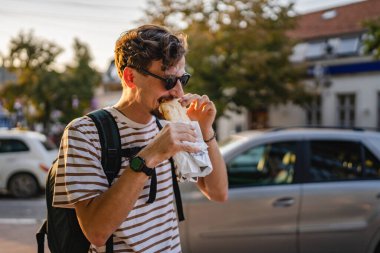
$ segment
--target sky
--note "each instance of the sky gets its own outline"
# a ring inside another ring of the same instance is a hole
[[[130,29],[136,26],[136,21],[144,17],[143,10],[146,5],[146,0],[0,0],[0,54],[5,55],[9,54],[9,41],[13,38],[21,31],[27,32],[33,30],[35,36],[44,39],[54,42],[63,48],[64,52],[59,56],[58,61],[61,64],[69,63],[73,56],[72,45],[75,37],[88,45],[91,51],[93,58],[93,65],[100,71],[105,71],[113,57],[113,50],[115,41],[123,31]],[[296,12],[304,13],[354,2],[362,1],[364,0],[279,0],[283,2],[294,1]]]

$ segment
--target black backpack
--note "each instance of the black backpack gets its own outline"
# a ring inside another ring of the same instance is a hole
[[[58,159],[56,159],[49,171],[46,183],[46,192],[47,218],[42,225],[36,234],[38,249],[38,253],[44,253],[44,247],[45,233],[47,236],[49,250],[53,253],[87,253],[91,244],[84,235],[79,225],[74,209],[53,207],[52,205],[56,173],[58,164]],[[101,109],[88,114],[95,124],[97,128],[101,145],[101,163],[110,187],[113,180],[119,173],[121,166],[121,156],[132,157],[138,153],[142,147],[134,148],[121,149],[121,141],[118,127],[113,116],[107,110]],[[175,172],[174,163],[172,159],[170,159],[172,170],[173,187],[175,196],[178,215],[180,221],[184,220],[181,198]],[[147,203],[151,203],[155,201],[157,182],[155,171],[152,176],[149,197]],[[113,253],[113,240],[112,236],[107,240],[106,247],[106,253]],[[163,128],[157,119],[156,120],[159,129]]]

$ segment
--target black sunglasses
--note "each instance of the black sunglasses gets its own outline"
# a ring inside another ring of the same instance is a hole
[[[189,73],[184,73],[181,77],[171,76],[164,78],[155,74],[152,73],[144,69],[140,68],[139,70],[143,73],[149,75],[162,81],[165,83],[165,88],[166,90],[170,90],[175,87],[179,79],[180,83],[181,81],[182,87],[185,87],[188,83],[189,80],[191,76]]]

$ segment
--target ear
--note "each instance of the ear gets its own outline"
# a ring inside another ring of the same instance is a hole
[[[133,81],[134,81],[134,75],[131,68],[127,67],[125,69],[124,67],[123,75],[123,79],[125,83],[128,87],[132,89],[136,87],[136,86]]]

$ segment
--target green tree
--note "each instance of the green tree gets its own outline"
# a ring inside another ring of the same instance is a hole
[[[17,81],[6,84],[1,92],[3,97],[7,97],[9,109],[13,110],[12,105],[16,99],[24,101],[24,105],[27,103],[35,108],[35,115],[26,115],[30,121],[38,121],[43,123],[45,129],[48,129],[49,119],[56,98],[54,92],[60,85],[59,74],[54,69],[54,64],[58,55],[62,52],[62,48],[51,42],[39,39],[35,37],[32,31],[27,33],[21,32],[14,38],[12,38],[10,42],[9,55],[4,57],[3,63],[6,68],[17,75]]]
[[[61,88],[63,89],[61,98],[63,102],[59,104],[58,109],[64,112],[62,116],[62,121],[67,122],[76,117],[80,116],[90,108],[91,108],[91,101],[94,95],[94,91],[100,82],[101,80],[101,75],[95,68],[91,67],[91,63],[92,59],[91,54],[87,45],[76,38],[73,45],[74,53],[74,60],[72,64],[67,65],[64,77],[64,84]]]
[[[89,50],[86,45],[78,40],[74,40],[74,60],[72,64],[66,66],[64,71],[57,71],[57,56],[63,51],[61,47],[52,42],[35,37],[33,32],[24,33],[20,32],[16,37],[11,39],[9,50],[9,55],[2,57],[3,66],[17,75],[17,80],[4,85],[0,92],[1,97],[6,98],[8,110],[13,111],[12,106],[16,100],[22,100],[25,106],[34,108],[34,113],[26,115],[29,123],[42,122],[46,133],[49,133],[52,120],[52,112],[61,111],[61,118],[55,119],[65,124],[73,118],[82,114],[90,106],[90,102],[93,95],[95,86],[100,82],[100,75],[95,69],[90,66],[91,58]]]
[[[368,37],[364,40],[364,46],[365,53],[369,54],[373,53],[376,59],[380,59],[380,18],[376,18],[378,19],[369,20],[365,22],[364,21],[364,26],[367,30]]]
[[[309,97],[300,81],[305,70],[289,62],[289,57],[295,42],[286,35],[286,31],[294,28],[296,19],[293,10],[293,5],[279,5],[277,1],[267,0],[259,0],[255,1],[245,0],[198,1],[166,0],[156,1],[150,0],[146,12],[147,21],[168,26],[175,30],[182,30],[189,35],[189,52],[187,56],[187,62],[189,70],[193,75],[193,79],[189,87],[193,92],[205,93],[217,104],[219,115],[227,109],[237,110],[241,105],[252,112],[259,110],[266,110],[269,105],[292,101],[299,105],[307,101]]]

